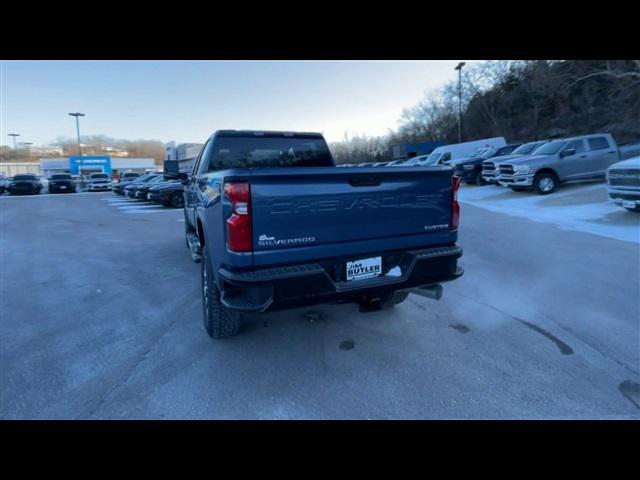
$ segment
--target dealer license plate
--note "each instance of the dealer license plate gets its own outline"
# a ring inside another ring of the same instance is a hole
[[[353,281],[376,277],[382,274],[382,257],[374,257],[370,258],[353,261],[346,262],[346,275],[347,281]]]
[[[150,200],[151,198],[151,193],[148,193],[147,196],[147,200]]]

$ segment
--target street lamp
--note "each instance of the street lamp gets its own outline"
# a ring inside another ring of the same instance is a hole
[[[83,168],[82,154],[80,140],[79,121],[79,117],[85,116],[85,113],[76,112],[74,113],[69,113],[68,115],[75,117],[76,121],[77,134],[78,150],[80,158],[80,167],[79,172],[81,184],[81,189],[84,185],[84,179],[82,175],[82,166]]]
[[[455,68],[459,73],[458,91],[459,103],[458,127],[458,143],[462,143],[461,127],[462,107],[462,103],[461,96],[462,98],[461,76],[462,68],[467,64],[464,62],[460,62]]]
[[[30,158],[30,151],[29,146],[33,145],[33,142],[22,142],[23,148],[24,146],[27,152],[27,160],[31,159]]]
[[[17,156],[16,141],[16,137],[20,136],[20,134],[12,133],[8,134],[8,136],[13,136],[13,143],[15,159],[16,161],[18,160]]]

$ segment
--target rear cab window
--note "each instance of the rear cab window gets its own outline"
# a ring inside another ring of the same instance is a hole
[[[213,153],[211,157],[208,147],[204,155],[208,160],[208,171],[214,171],[238,168],[308,167],[331,167],[335,164],[325,140],[319,136],[315,136],[270,134],[258,135],[247,134],[247,135],[218,136],[211,143]]]
[[[506,146],[501,148],[497,150],[495,156],[502,156],[510,154],[517,148],[517,146],[511,145],[510,146]]]
[[[71,180],[71,175],[67,174],[55,174],[50,178],[53,180]]]
[[[590,137],[589,139],[588,137],[588,142],[590,150],[600,150],[609,148],[609,144],[606,138],[604,137]]]

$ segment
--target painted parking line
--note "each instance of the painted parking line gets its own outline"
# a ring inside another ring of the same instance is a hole
[[[120,212],[128,214],[142,214],[162,212],[180,212],[181,209],[168,208],[163,205],[147,201],[143,201],[126,197],[116,197],[112,196],[103,198],[101,199],[106,201],[107,205],[117,208]]]
[[[127,210],[121,209],[122,212],[126,214],[145,214],[152,213],[175,212],[178,210],[161,207],[157,209],[129,209]]]
[[[161,205],[155,204],[141,204],[135,205],[118,205],[117,208],[122,210],[129,209],[136,209],[155,208],[165,208]]]

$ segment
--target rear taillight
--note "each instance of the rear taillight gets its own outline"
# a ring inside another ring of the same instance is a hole
[[[252,238],[251,219],[250,196],[250,188],[248,183],[243,182],[241,183],[226,183],[224,187],[224,193],[231,203],[232,209],[232,215],[226,220],[227,228],[227,245],[229,250],[236,252],[245,252],[252,251]]]
[[[452,189],[451,216],[450,228],[453,232],[458,229],[460,217],[460,207],[458,202],[457,195],[460,185],[460,178],[454,175],[453,174],[451,183]]]

